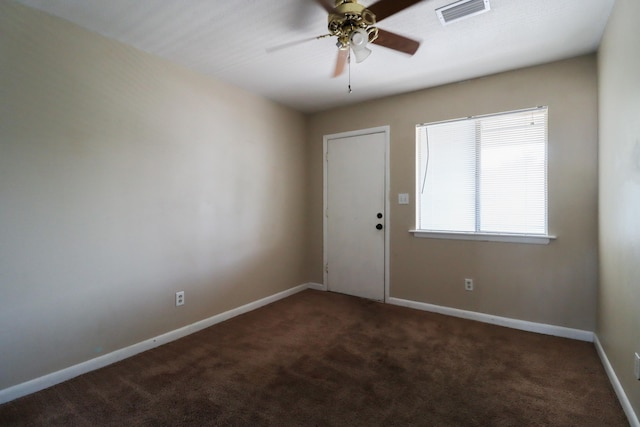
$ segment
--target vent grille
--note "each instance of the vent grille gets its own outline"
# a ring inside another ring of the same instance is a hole
[[[442,25],[446,25],[459,20],[486,12],[490,10],[489,0],[461,0],[435,10]]]

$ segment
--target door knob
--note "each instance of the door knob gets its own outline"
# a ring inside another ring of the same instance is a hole
[[[383,227],[383,225],[381,224],[377,224],[376,227],[377,230],[381,230]]]
[[[383,214],[382,213],[378,213],[377,215],[377,219],[378,217],[379,219],[383,217]]]

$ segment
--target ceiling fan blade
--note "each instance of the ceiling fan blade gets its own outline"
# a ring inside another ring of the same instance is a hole
[[[276,52],[277,51],[291,47],[311,41],[320,39],[325,38],[331,36],[331,34],[326,34],[324,35],[297,40],[266,48],[265,51],[268,53]]]
[[[376,16],[376,22],[380,21],[415,4],[420,2],[422,0],[380,0],[367,8]]]
[[[317,4],[318,4],[325,9],[328,13],[332,13],[334,10],[334,2],[330,0],[315,0]]]
[[[400,35],[395,33],[378,28],[378,38],[372,43],[411,55],[415,54],[420,45],[420,42]]]
[[[339,49],[338,51],[338,55],[335,68],[334,73],[332,77],[337,77],[343,73],[345,68],[346,63],[349,55],[349,49],[347,48],[345,49]]]

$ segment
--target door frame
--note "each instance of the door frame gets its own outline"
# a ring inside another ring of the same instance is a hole
[[[384,291],[383,302],[387,302],[389,298],[390,280],[389,258],[390,250],[390,206],[390,163],[389,159],[390,155],[390,125],[325,135],[323,137],[323,210],[322,214],[323,222],[323,284],[325,289],[328,290],[328,281],[326,265],[328,261],[327,246],[328,237],[327,220],[328,198],[328,141],[332,139],[345,138],[357,136],[362,136],[377,133],[383,133],[385,141],[384,171],[385,177],[384,202],[385,215],[384,228]]]

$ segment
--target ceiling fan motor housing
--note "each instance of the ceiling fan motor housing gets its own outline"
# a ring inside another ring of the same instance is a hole
[[[328,21],[328,29],[330,33],[338,38],[338,48],[345,48],[349,46],[351,35],[359,29],[365,30],[369,36],[368,42],[373,42],[377,37],[377,29],[370,29],[376,24],[376,18],[374,14],[362,5],[353,0],[337,0],[335,9],[333,13],[329,14]]]

